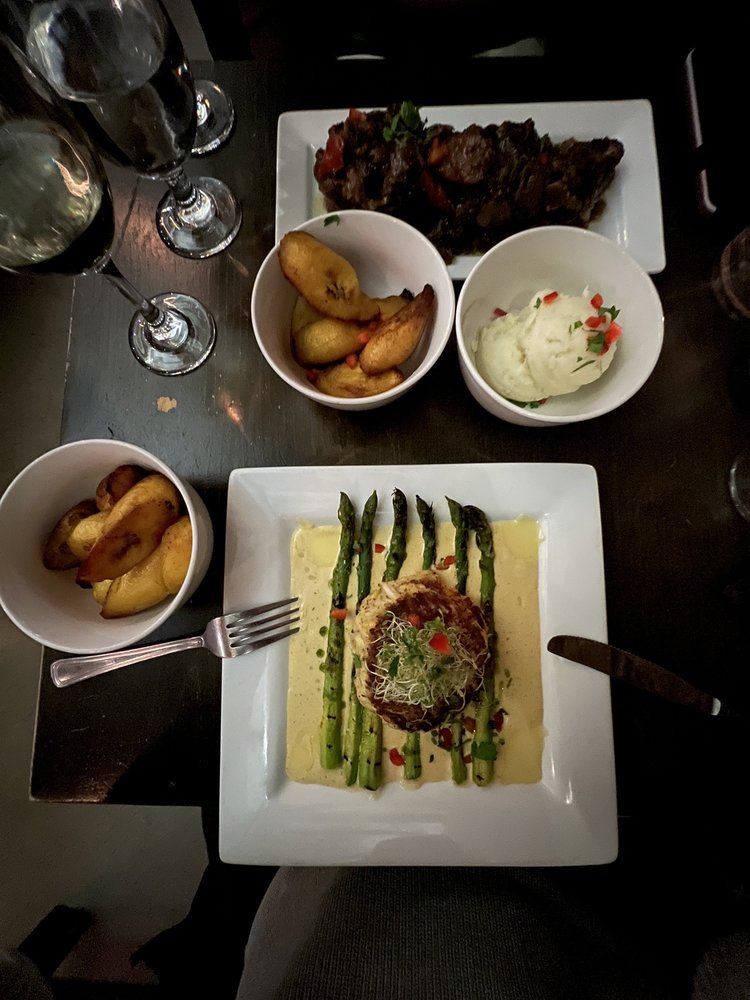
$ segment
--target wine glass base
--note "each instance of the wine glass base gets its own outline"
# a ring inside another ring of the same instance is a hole
[[[224,91],[212,80],[195,80],[195,86],[198,104],[198,123],[195,140],[190,156],[197,157],[213,152],[225,143],[232,131],[235,120],[235,111],[232,101]]]
[[[150,301],[167,315],[171,345],[160,344],[142,313],[135,313],[128,333],[131,350],[139,363],[153,373],[166,376],[183,375],[196,369],[209,357],[215,342],[215,322],[208,310],[196,299],[183,293],[169,293],[155,295]]]
[[[172,191],[168,192],[159,204],[156,217],[159,234],[168,247],[179,255],[194,259],[204,259],[222,251],[233,241],[239,230],[242,220],[242,208],[226,184],[214,177],[190,178],[195,188],[213,200],[215,211],[205,223],[200,225],[190,225],[186,223]]]

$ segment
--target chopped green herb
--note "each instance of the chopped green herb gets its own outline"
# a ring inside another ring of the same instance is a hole
[[[484,741],[480,743],[473,741],[471,747],[471,754],[474,759],[489,761],[495,761],[497,758],[497,747],[493,741]]]
[[[541,298],[537,298],[534,304],[534,308],[538,309],[540,306],[542,301]]]
[[[320,648],[316,650],[316,656],[321,657],[325,656],[325,651],[321,648]]]
[[[571,373],[574,373],[578,371],[587,366],[595,363],[595,359],[589,359],[576,367],[576,368],[572,369]],[[577,360],[581,360],[579,357]]]
[[[596,354],[600,354],[604,351],[605,345],[604,336],[604,332],[599,332],[589,339],[587,349],[589,351]]]
[[[324,227],[334,224],[338,225],[341,221],[339,215],[333,214],[335,215],[327,216],[324,220]]]
[[[582,327],[583,326],[583,322],[579,320],[578,320],[574,322],[573,327],[574,329],[578,329]]]
[[[610,307],[600,307],[597,311],[598,315],[603,316],[601,315],[609,314],[612,321],[616,319],[620,312],[616,307],[612,306]]]
[[[410,101],[403,101],[399,109],[383,130],[383,139],[388,142],[402,138],[414,138],[421,139],[424,135],[426,122],[422,119],[418,108]]]
[[[324,625],[320,627],[319,632],[320,635],[323,636],[327,635],[328,630],[327,626]]]

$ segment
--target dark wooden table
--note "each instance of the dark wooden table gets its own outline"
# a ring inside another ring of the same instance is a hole
[[[119,220],[115,262],[147,294],[174,288],[192,291],[213,311],[218,324],[217,346],[208,364],[183,379],[163,379],[144,371],[129,354],[126,334],[131,307],[100,278],[81,279],[75,285],[62,440],[112,436],[150,448],[196,486],[213,514],[217,543],[210,572],[192,601],[156,638],[197,631],[221,607],[226,483],[233,468],[290,465],[483,462],[585,462],[595,466],[600,484],[610,642],[656,660],[721,697],[746,703],[750,695],[746,652],[748,556],[746,527],[730,503],[726,478],[733,456],[750,443],[750,401],[734,383],[748,369],[748,331],[723,316],[709,289],[710,272],[724,241],[742,226],[742,219],[702,219],[695,208],[679,55],[655,67],[635,59],[616,73],[573,74],[539,59],[476,59],[451,67],[412,60],[407,64],[348,62],[290,68],[263,61],[199,67],[229,89],[239,111],[235,134],[223,151],[189,165],[191,173],[212,172],[229,182],[244,205],[244,224],[229,250],[205,262],[186,261],[168,252],[157,235],[152,216],[163,186],[111,168]],[[291,391],[266,364],[254,341],[248,310],[254,275],[274,241],[276,126],[279,112],[306,108],[380,105],[406,97],[423,104],[647,97],[653,102],[662,188],[667,266],[655,279],[666,317],[664,351],[648,384],[620,410],[591,422],[550,429],[519,428],[493,418],[471,400],[458,371],[454,341],[432,373],[400,401],[373,412],[349,415],[316,405]],[[193,653],[143,664],[68,690],[56,690],[42,671],[30,793],[38,800],[215,805],[218,785],[220,661]],[[742,769],[733,738],[707,721],[617,686],[613,691],[619,803],[624,826],[635,822],[650,836],[712,810],[729,809]],[[166,414],[156,408],[158,396],[172,396],[178,405]]]

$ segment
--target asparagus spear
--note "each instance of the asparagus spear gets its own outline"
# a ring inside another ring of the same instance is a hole
[[[416,495],[416,505],[422,528],[423,547],[422,570],[428,570],[436,562],[436,539],[434,515],[432,505]],[[421,776],[422,770],[420,736],[419,732],[408,733],[403,749],[404,757],[404,772],[406,779],[415,780]]]
[[[341,763],[341,725],[343,682],[343,662],[345,627],[345,615],[339,618],[334,612],[345,612],[347,589],[351,567],[355,528],[354,509],[348,496],[341,492],[338,515],[341,526],[338,557],[332,576],[331,616],[329,621],[324,676],[323,715],[320,736],[320,764],[327,769],[338,767]]]
[[[457,588],[461,594],[465,594],[468,574],[468,561],[467,540],[468,534],[464,509],[457,501],[446,497],[448,503],[451,519],[454,529],[455,566],[457,579]],[[454,782],[461,785],[466,779],[466,767],[463,757],[463,725],[460,719],[451,723],[450,727],[451,735],[451,769]]]
[[[476,507],[467,505],[464,510],[469,528],[474,531],[480,554],[480,607],[484,616],[488,632],[489,657],[485,671],[483,689],[476,715],[476,726],[472,750],[473,765],[472,770],[474,783],[481,786],[487,784],[492,780],[497,749],[489,723],[496,709],[494,666],[496,639],[494,627],[494,592],[495,588],[494,547],[491,528],[484,513]]]
[[[365,710],[363,721],[363,732],[360,750],[359,773],[358,777],[360,786],[372,790],[379,788],[382,778],[382,723],[378,715],[370,710]],[[397,578],[406,555],[407,503],[404,493],[397,488],[393,493],[392,500],[394,521],[382,580],[389,581]]]
[[[353,785],[357,779],[362,731],[363,708],[357,696],[355,684],[355,675],[361,664],[360,658],[354,655],[348,705],[347,723],[344,736],[343,755],[343,768],[346,784]],[[372,564],[372,544],[373,524],[378,502],[377,494],[374,490],[365,504],[359,529],[358,546],[357,578],[358,584],[356,607],[358,611],[361,603],[370,591]]]

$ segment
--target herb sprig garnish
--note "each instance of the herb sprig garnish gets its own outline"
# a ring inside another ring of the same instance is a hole
[[[403,138],[413,138],[420,139],[424,137],[426,125],[420,114],[418,107],[410,101],[404,101],[383,130],[383,137],[386,142],[397,140]]]

